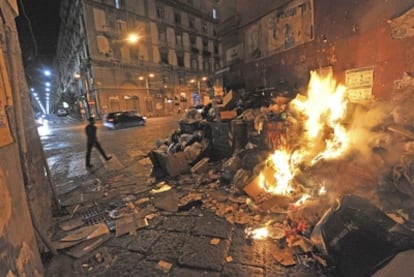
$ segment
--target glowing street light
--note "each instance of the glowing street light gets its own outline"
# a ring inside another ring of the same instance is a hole
[[[126,39],[128,43],[133,44],[137,43],[140,39],[139,35],[132,33],[131,34],[130,33]]]
[[[151,73],[149,73],[148,76],[148,78],[143,77],[145,76],[140,76],[137,78],[141,81],[145,80],[145,85],[147,96],[151,95],[150,94],[149,87],[149,78],[154,78],[155,76],[155,74]]]
[[[198,104],[200,100],[201,88],[201,80],[204,81],[208,80],[206,79],[208,78],[203,76],[201,79],[192,79],[191,78],[190,83],[195,84],[195,82],[197,87],[197,91],[194,95],[193,93],[193,100],[195,105],[197,105]]]

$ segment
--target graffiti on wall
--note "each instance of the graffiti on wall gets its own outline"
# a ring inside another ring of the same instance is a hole
[[[245,58],[257,58],[261,57],[263,53],[262,51],[262,47],[263,43],[262,44],[260,40],[262,36],[262,33],[261,22],[260,22],[251,26],[246,30],[245,43],[245,48],[247,57]]]
[[[314,40],[314,15],[313,0],[297,0],[291,2],[281,8],[276,10],[264,17],[258,22],[248,27],[245,33],[245,59],[251,59],[258,58],[267,56],[290,49],[310,41]]]
[[[391,20],[390,22],[391,30],[392,28],[391,34],[392,38],[397,39],[402,39],[414,36],[414,8],[412,8],[399,17]]]

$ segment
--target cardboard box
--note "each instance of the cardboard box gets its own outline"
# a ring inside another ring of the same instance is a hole
[[[208,171],[209,167],[209,157],[205,157],[198,162],[191,168],[191,172],[197,174],[203,173]]]
[[[228,110],[224,111],[224,110],[219,112],[220,116],[220,119],[223,120],[231,120],[237,117],[237,114],[236,110]]]
[[[175,154],[168,154],[160,151],[154,150],[152,152],[155,158],[153,162],[155,166],[154,162],[159,166],[169,175],[173,177],[184,173],[188,173],[190,170],[190,168],[185,157],[185,156],[184,152],[179,152]]]
[[[239,96],[236,92],[230,91],[224,96],[223,101],[223,103],[219,105],[217,106],[225,110],[230,110],[235,108],[239,100]]]
[[[254,200],[256,205],[263,211],[268,211],[275,207],[282,208],[287,208],[291,201],[290,197],[282,195],[275,195],[266,191],[260,185],[260,178],[261,177],[257,176],[247,185],[243,189],[248,196]],[[262,173],[265,179],[272,180],[272,174],[273,170],[269,169],[265,169]]]

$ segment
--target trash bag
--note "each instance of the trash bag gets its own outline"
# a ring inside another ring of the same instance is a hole
[[[336,205],[329,210],[325,214],[316,225],[311,235],[311,239],[319,250],[325,255],[328,260],[335,265],[340,275],[356,277],[361,276],[369,276],[397,254],[402,248],[413,246],[412,240],[413,236],[411,231],[400,226],[379,209],[363,198],[351,195],[345,195],[338,201]]]

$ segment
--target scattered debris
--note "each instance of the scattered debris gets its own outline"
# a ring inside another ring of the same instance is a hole
[[[167,273],[171,270],[172,266],[172,264],[166,261],[160,260],[157,264],[157,268],[161,270],[165,273]]]
[[[213,245],[218,245],[220,243],[220,239],[218,238],[213,238],[212,240],[211,238],[210,244]]]

